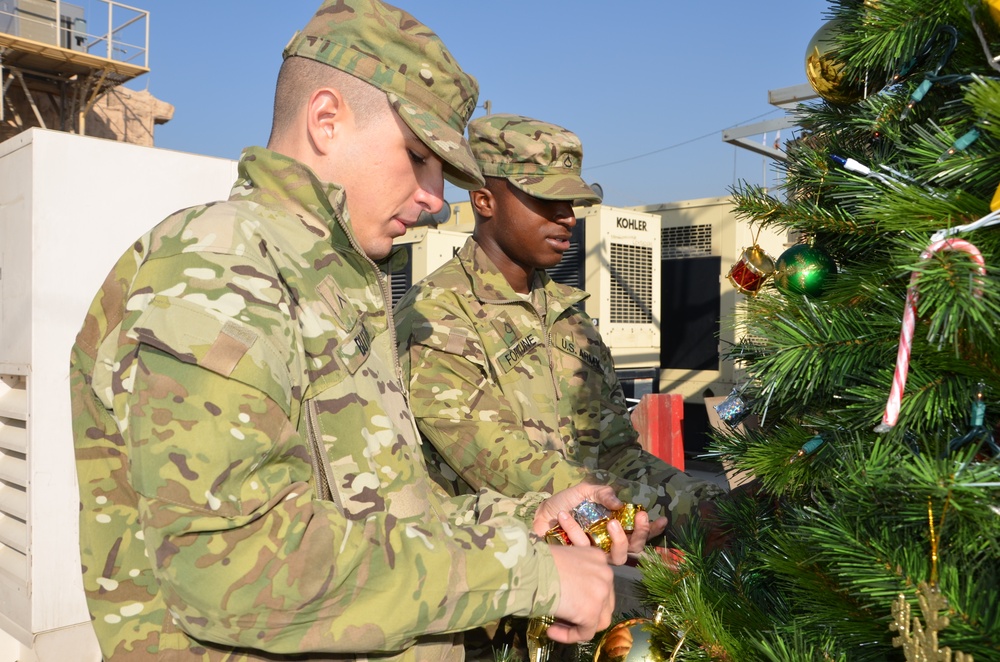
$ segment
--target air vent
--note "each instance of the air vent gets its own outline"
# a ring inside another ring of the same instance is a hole
[[[653,320],[652,310],[653,290],[653,268],[652,261],[653,251],[652,247],[610,243],[610,322],[614,324],[650,324]]]
[[[25,377],[14,375],[0,375],[0,569],[14,576],[27,588],[28,572],[27,554],[28,548],[27,503],[28,466],[27,462],[28,440],[27,422],[28,416],[27,385]]]
[[[407,264],[400,271],[393,272],[389,275],[390,283],[391,301],[393,308],[405,294],[413,284],[412,272],[413,246],[409,244],[403,249],[407,251]]]
[[[585,256],[584,245],[584,223],[578,221],[572,231],[569,248],[563,255],[559,264],[546,270],[552,281],[584,290],[584,260]]]
[[[712,227],[710,224],[690,225],[667,227],[662,227],[662,239],[661,252],[663,260],[683,259],[697,257],[707,257],[712,255]]]

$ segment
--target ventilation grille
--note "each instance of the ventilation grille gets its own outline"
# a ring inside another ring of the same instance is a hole
[[[551,279],[558,283],[574,287],[578,289],[584,289],[584,260],[585,254],[583,244],[583,233],[584,223],[578,221],[572,230],[569,248],[563,255],[559,264],[546,270]]]
[[[27,498],[28,470],[27,460],[28,442],[27,420],[28,416],[27,385],[25,376],[0,375],[0,569],[15,577],[27,587],[28,581],[27,561],[28,543],[28,502]]]
[[[413,249],[412,245],[406,245],[405,249],[408,255],[407,265],[399,270],[389,274],[390,285],[391,301],[393,308],[406,293],[412,285],[412,269]]]
[[[651,324],[653,320],[652,308],[653,292],[653,269],[652,261],[653,251],[652,247],[629,245],[611,242],[610,247],[610,320],[611,324]]]
[[[712,226],[709,224],[684,226],[663,227],[662,234],[661,256],[663,260],[680,259],[699,257],[707,257],[712,255]]]

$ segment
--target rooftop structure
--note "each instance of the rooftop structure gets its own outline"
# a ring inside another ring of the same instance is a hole
[[[88,114],[109,91],[149,71],[148,64],[149,13],[111,0],[99,0],[95,4],[100,10],[86,14],[83,7],[59,0],[0,0],[0,141],[32,126],[83,134],[87,134],[86,119]]]

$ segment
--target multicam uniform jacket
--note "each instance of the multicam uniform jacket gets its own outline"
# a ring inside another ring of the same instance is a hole
[[[559,596],[552,554],[524,526],[542,496],[515,502],[486,491],[472,497],[449,498],[429,479],[400,379],[384,277],[352,242],[341,188],[320,182],[301,164],[259,148],[248,148],[240,162],[240,175],[229,201],[177,212],[136,242],[114,267],[92,305],[72,352],[71,381],[75,441],[81,497],[81,541],[85,590],[104,655],[111,660],[227,660],[322,659],[351,659],[385,651],[380,660],[462,659],[457,633],[509,614],[550,614]]]
[[[554,282],[542,270],[538,273],[529,299],[516,293],[483,250],[471,237],[456,256],[414,287],[396,305],[397,332],[404,377],[409,386],[410,405],[425,443],[428,463],[435,478],[452,493],[464,494],[486,486],[514,497],[533,490],[559,490],[587,479],[616,484],[621,499],[646,506],[652,516],[668,515],[675,522],[690,514],[699,501],[722,493],[715,485],[694,479],[640,448],[609,351],[589,316],[578,306],[589,294]]]

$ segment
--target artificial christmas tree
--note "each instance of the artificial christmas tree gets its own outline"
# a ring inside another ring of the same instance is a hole
[[[1000,415],[1000,224],[1000,195],[1000,30],[994,5],[956,0],[830,0],[829,19],[836,21],[835,44],[813,54],[813,72],[825,71],[820,100],[799,107],[801,134],[789,147],[778,194],[745,184],[733,192],[739,213],[752,226],[786,229],[803,245],[794,255],[824,255],[821,287],[775,286],[775,279],[745,299],[739,345],[732,351],[747,375],[737,391],[751,406],[757,422],[717,434],[712,451],[756,477],[763,489],[755,496],[724,504],[721,516],[732,532],[726,550],[708,551],[694,528],[677,544],[685,553],[679,567],[669,568],[651,555],[643,560],[644,584],[651,603],[663,607],[662,633],[673,642],[681,632],[685,643],[661,659],[750,661],[855,660],[1000,660],[1000,449],[994,439]],[[863,91],[862,96],[829,93],[831,82]]]

